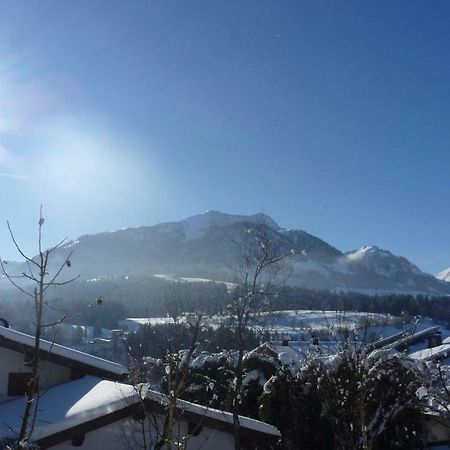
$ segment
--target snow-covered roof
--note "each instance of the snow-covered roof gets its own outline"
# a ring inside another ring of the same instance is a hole
[[[446,343],[432,348],[429,348],[417,351],[409,355],[412,359],[426,361],[437,359],[444,359],[450,356],[450,343]]]
[[[50,388],[41,395],[39,401],[39,410],[33,434],[33,440],[38,441],[47,437],[119,410],[137,402],[139,398],[138,389],[133,386],[116,382],[103,380],[91,375]],[[0,404],[0,437],[10,436],[19,430],[26,400],[24,397]]]
[[[81,364],[82,366],[94,368],[107,374],[117,375],[118,377],[122,377],[128,374],[128,369],[123,365],[70,348],[42,339],[40,343],[41,352],[46,352],[49,356],[49,361],[54,357],[58,357],[64,360],[69,360]],[[14,343],[32,350],[35,345],[35,338],[30,335],[22,333],[13,329],[0,326],[0,346],[11,347],[9,344]]]
[[[199,417],[207,419],[211,419],[215,421],[224,423],[228,425],[233,425],[233,417],[232,413],[226,412],[196,404],[184,400],[178,399],[177,402],[177,409],[182,412],[191,413]],[[277,428],[269,424],[243,416],[239,416],[239,420],[240,428],[256,432],[279,437],[280,433]],[[156,391],[149,390],[146,394],[145,398],[163,405],[167,404],[168,400],[167,396]]]
[[[50,388],[41,395],[39,401],[39,410],[32,438],[41,443],[48,441],[52,436],[66,432],[71,429],[106,416],[110,417],[110,423],[127,417],[137,410],[133,408],[140,405],[143,399],[151,401],[157,408],[156,413],[167,405],[167,396],[159,392],[148,390],[145,384],[134,386],[113,381],[103,380],[91,375]],[[26,399],[24,397],[0,404],[0,437],[12,436],[19,431]],[[186,416],[193,415],[214,424],[221,423],[233,426],[233,414],[209,408],[178,399],[177,404],[177,410]],[[239,415],[240,429],[277,437],[281,436],[278,429],[271,425]],[[70,438],[67,434],[64,439]]]
[[[400,339],[391,345],[392,348],[399,349],[403,349],[408,347],[413,344],[433,335],[440,333],[440,326],[433,326],[420,331],[402,339]]]
[[[376,341],[365,346],[366,350],[371,351],[369,350],[373,350],[387,346],[393,343],[395,343],[404,338],[408,336],[406,331],[402,331],[402,332],[380,339]]]

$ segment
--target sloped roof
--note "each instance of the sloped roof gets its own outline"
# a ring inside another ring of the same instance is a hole
[[[123,365],[70,348],[45,340],[41,339],[40,344],[40,357],[49,361],[69,367],[82,369],[87,373],[104,378],[118,380],[124,379],[128,373],[128,369]],[[8,328],[0,326],[0,347],[5,347],[22,353],[34,351],[35,339],[33,336]]]
[[[414,352],[409,355],[412,359],[426,361],[434,360],[439,359],[447,359],[450,355],[450,343],[447,343],[434,347],[421,350]]]
[[[213,423],[222,423],[221,429],[232,433],[233,427],[233,417],[232,413],[210,408],[197,404],[183,400],[177,399],[176,407],[178,412],[178,417],[183,418],[187,420],[192,419],[197,421],[202,420],[205,425],[211,425],[217,428]],[[271,436],[276,438],[280,437],[280,432],[275,426],[244,416],[239,416],[239,423],[242,435],[248,434],[256,437],[259,435],[266,435],[267,438]],[[145,400],[153,402],[154,406],[159,405],[164,408],[168,404],[168,400],[167,396],[156,391],[148,390],[145,395]]]
[[[105,423],[111,423],[130,414],[130,410],[139,400],[139,392],[134,386],[100,379],[92,376],[85,377],[62,384],[51,388],[41,395],[39,401],[39,410],[32,438],[39,443],[46,445],[52,441],[52,437],[60,435],[66,437],[62,440],[71,439],[66,430],[75,429],[83,424],[95,421],[102,417],[110,420]],[[20,430],[21,420],[25,405],[26,397],[6,402],[0,405],[0,437],[12,436]],[[97,429],[103,425],[96,425]]]
[[[140,411],[143,399],[153,412],[165,413],[167,404],[167,396],[159,392],[148,390],[145,384],[134,386],[117,382],[104,380],[91,376],[87,376],[51,388],[41,395],[39,402],[39,412],[32,438],[45,447],[69,440],[74,436],[80,433],[85,433],[130,416]],[[177,418],[188,420],[201,420],[207,426],[232,432],[233,421],[232,414],[184,401],[177,400]],[[25,397],[0,404],[0,437],[11,436],[20,429],[21,419],[25,404]],[[240,425],[242,434],[258,438],[277,440],[280,434],[277,428],[265,423],[245,417],[239,416]]]
[[[403,350],[414,344],[434,335],[440,334],[440,326],[433,326],[420,331],[408,336],[399,339],[392,343],[389,343],[389,347],[399,350]]]

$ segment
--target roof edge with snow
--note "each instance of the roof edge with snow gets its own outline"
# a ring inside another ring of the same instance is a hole
[[[97,377],[120,381],[125,379],[128,374],[128,369],[123,365],[67,347],[45,340],[41,339],[39,357],[46,360],[72,369],[81,370],[86,373]],[[33,336],[8,328],[0,326],[0,346],[18,352],[25,354],[31,353],[35,350],[34,338]]]

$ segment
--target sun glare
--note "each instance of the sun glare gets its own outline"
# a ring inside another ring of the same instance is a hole
[[[47,125],[41,144],[44,149],[39,157],[41,172],[38,177],[44,185],[47,193],[73,201],[86,201],[105,202],[109,203],[123,200],[133,189],[137,189],[141,184],[146,185],[148,180],[137,162],[135,154],[122,140],[113,137],[100,128],[86,127],[66,120]]]

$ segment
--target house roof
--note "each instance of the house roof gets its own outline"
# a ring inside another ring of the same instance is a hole
[[[141,411],[142,401],[154,412],[164,413],[167,405],[167,396],[159,392],[148,390],[145,384],[134,386],[116,382],[103,380],[91,375],[50,388],[41,395],[39,401],[39,412],[32,438],[46,448],[68,440],[81,433],[85,433],[117,421]],[[233,422],[232,414],[205,407],[181,400],[177,400],[177,418],[197,422],[201,419],[203,424],[212,428],[232,432]],[[25,403],[25,397],[0,404],[0,437],[10,436],[19,430]],[[239,419],[242,435],[258,439],[271,440],[277,440],[280,434],[276,427],[240,415]]]
[[[80,369],[89,374],[104,378],[116,380],[122,380],[128,375],[128,369],[123,365],[110,361],[73,349],[45,340],[41,339],[40,344],[40,358],[75,369]],[[35,338],[30,335],[22,333],[13,329],[0,326],[0,346],[23,353],[29,353],[34,351],[35,345]]]
[[[390,347],[399,350],[403,350],[423,340],[432,336],[440,333],[440,326],[433,326],[413,334],[404,338],[398,340],[390,345]]]
[[[450,355],[450,343],[447,343],[434,347],[421,350],[414,352],[409,355],[412,359],[426,361],[434,360],[439,359],[447,359]]]
[[[210,408],[183,400],[177,398],[177,407],[178,418],[196,422],[201,421],[204,425],[232,433],[233,431],[233,415],[232,413]],[[266,442],[272,438],[276,441],[280,436],[280,432],[275,426],[244,416],[239,416],[239,424],[242,435],[251,437],[255,439],[265,439]],[[145,400],[152,405],[152,410],[157,410],[158,406],[163,409],[168,405],[168,397],[160,392],[148,390],[145,396]]]
[[[93,376],[85,376],[85,377],[52,387],[39,397],[39,410],[34,429],[32,439],[47,447],[66,440],[77,434],[80,427],[89,423],[87,431],[113,422],[129,415],[131,411],[139,400],[139,391],[134,386],[106,380],[102,380]],[[26,397],[6,402],[0,405],[0,437],[13,436],[20,428]]]

